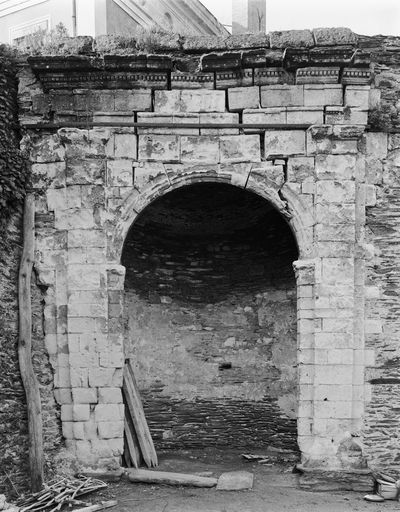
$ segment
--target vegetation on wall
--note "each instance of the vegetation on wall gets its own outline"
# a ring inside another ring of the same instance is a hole
[[[0,46],[0,163],[0,224],[6,222],[11,214],[17,207],[25,196],[25,192],[27,181],[27,167],[26,162],[19,148],[19,136],[17,102],[17,87],[15,54],[8,48],[4,46]]]

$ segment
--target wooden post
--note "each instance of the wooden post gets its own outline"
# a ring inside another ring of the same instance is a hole
[[[23,249],[19,271],[19,287],[18,291],[19,305],[19,339],[18,350],[20,370],[26,396],[27,404],[29,435],[29,454],[31,485],[31,490],[36,493],[41,489],[43,481],[43,447],[42,426],[41,403],[38,382],[33,370],[31,352],[32,340],[31,295],[31,277],[34,255],[34,215],[35,211],[33,194],[27,194],[25,200],[23,226]]]

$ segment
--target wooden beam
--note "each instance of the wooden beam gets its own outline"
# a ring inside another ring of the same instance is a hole
[[[173,473],[169,472],[156,471],[141,469],[127,469],[128,479],[132,482],[165,484],[183,486],[206,487],[213,487],[217,485],[219,479],[208,477],[203,477],[192,474]]]
[[[124,367],[123,382],[123,391],[128,411],[134,427],[143,458],[147,466],[149,467],[158,466],[158,461],[157,456],[145,416],[139,392],[137,386],[132,368],[128,359]]]
[[[20,371],[26,396],[28,417],[29,439],[29,454],[31,489],[34,493],[41,489],[43,481],[43,445],[42,422],[40,393],[37,379],[33,370],[31,349],[32,345],[31,290],[31,277],[34,255],[34,218],[35,210],[33,194],[27,194],[25,200],[23,226],[23,249],[19,271],[18,295],[19,303],[19,336],[18,351]]]

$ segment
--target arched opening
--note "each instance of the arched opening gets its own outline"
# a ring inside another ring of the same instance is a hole
[[[199,183],[177,189],[164,195],[143,209],[134,222],[125,240],[121,261],[126,268],[125,291],[125,354],[133,360],[148,423],[158,450],[195,449],[205,447],[258,450],[272,447],[297,450],[297,355],[296,332],[296,285],[292,264],[298,257],[297,243],[287,222],[268,201],[255,194],[230,185],[218,183]]]

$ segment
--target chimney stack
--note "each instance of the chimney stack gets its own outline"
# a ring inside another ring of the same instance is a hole
[[[232,34],[251,33],[256,33],[261,32],[265,33],[266,29],[266,0],[232,0]]]

